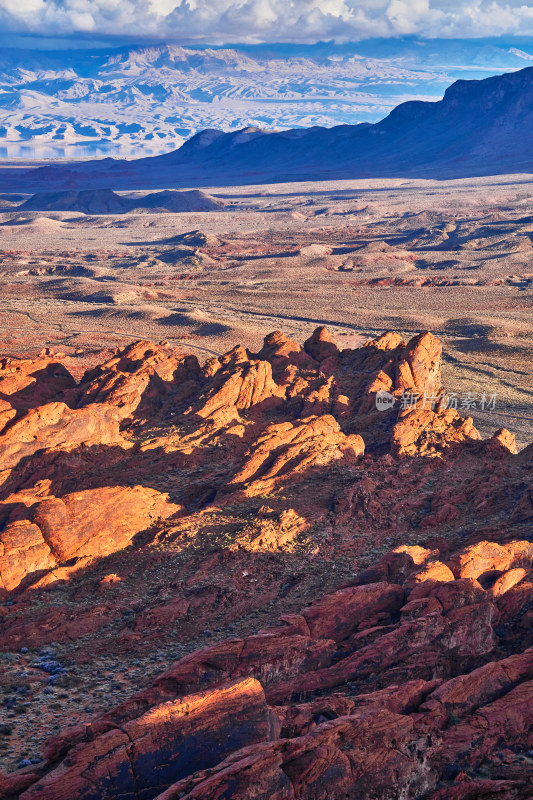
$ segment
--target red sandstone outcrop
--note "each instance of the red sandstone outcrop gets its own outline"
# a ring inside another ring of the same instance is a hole
[[[143,399],[146,404],[155,397],[160,401],[164,395],[165,384],[171,382],[180,361],[169,351],[150,342],[139,341],[118,352],[116,356],[103,364],[85,373],[79,386],[71,394],[72,400],[78,407],[104,403],[115,407],[122,418],[131,417]]]
[[[533,543],[522,541],[512,542],[504,546],[491,542],[482,541],[459,552],[450,562],[450,566],[456,577],[467,578],[478,578],[485,573],[494,573],[506,571],[513,567],[530,567],[533,557]]]
[[[10,591],[17,587],[26,576],[34,573],[51,569],[57,564],[56,560],[39,527],[28,520],[19,520],[7,525],[0,534],[0,588]]]
[[[211,771],[204,771],[181,781],[160,795],[156,800],[201,800],[221,800],[225,797],[252,798],[270,798],[274,800],[289,800],[312,797],[323,800],[334,797],[376,797],[391,800],[400,796],[415,798],[431,787],[432,776],[425,776],[422,766],[431,748],[431,737],[417,730],[410,718],[382,710],[369,709],[323,723],[306,736],[246,748],[234,754]]]
[[[414,337],[402,351],[397,368],[397,376],[394,387],[395,391],[409,391],[418,392],[421,396],[426,395],[438,396],[442,392],[441,370],[442,344],[431,333],[427,332]]]
[[[225,356],[218,359],[218,369],[211,375],[212,379],[207,390],[202,394],[199,404],[191,408],[188,414],[195,414],[204,419],[210,419],[218,425],[222,425],[239,418],[239,412],[247,412],[260,406],[271,409],[280,403],[275,401],[282,396],[283,392],[274,381],[272,375],[272,367],[268,361],[250,360],[245,350],[237,346]]]
[[[45,357],[36,359],[29,359],[7,358],[0,359],[0,399],[18,412],[59,399],[67,392],[75,387],[75,381],[64,364],[52,358]]]
[[[405,596],[402,587],[393,584],[379,583],[343,589],[316,602],[302,612],[312,636],[319,638],[331,638],[338,642],[345,639],[357,630],[371,627],[375,624],[386,624],[400,610]]]
[[[239,346],[201,366],[196,359],[143,341],[130,346],[85,375],[77,387],[63,365],[48,361],[0,363],[0,451],[4,479],[0,513],[0,590],[17,601],[0,609],[0,643],[10,649],[82,639],[85,660],[108,647],[123,647],[125,656],[164,638],[191,640],[205,626],[219,638],[168,665],[145,688],[49,740],[42,762],[0,779],[0,797],[12,799],[205,800],[333,800],[355,796],[371,800],[528,799],[532,796],[533,698],[533,551],[528,527],[533,515],[530,447],[516,457],[514,437],[503,429],[483,442],[471,422],[441,403],[440,342],[426,332],[406,343],[391,331],[357,350],[340,350],[324,328],[318,328],[303,346],[276,331],[256,355]],[[227,624],[261,609],[261,625],[223,637]],[[433,408],[401,409],[403,393],[437,397]],[[396,400],[385,412],[376,407],[376,392],[389,391]],[[61,606],[49,588],[57,580],[69,601]],[[157,547],[142,546],[156,535]]]
[[[37,503],[29,509],[31,519],[9,522],[0,533],[0,587],[9,590],[16,588],[25,577],[37,572],[50,570],[71,559],[90,559],[110,554],[128,545],[136,534],[149,528],[156,522],[179,512],[181,508],[169,502],[167,497],[152,489],[139,487],[108,487],[69,494],[62,498],[50,497]]]
[[[420,574],[410,594],[388,581],[350,587],[328,595],[261,635],[222,642],[181,659],[146,691],[92,723],[90,732],[74,729],[48,748],[48,757],[55,766],[20,796],[24,799],[64,797],[65,785],[79,797],[89,797],[90,786],[105,781],[109,798],[134,798],[141,788],[154,797],[157,784],[163,790],[160,798],[222,798],[230,791],[238,798],[287,797],[340,797],[358,792],[360,797],[421,797],[438,790],[439,782],[453,780],[463,770],[496,763],[502,746],[527,749],[528,731],[533,734],[533,647],[504,659],[492,656],[498,619],[495,594],[471,577],[452,577],[443,582]],[[243,704],[238,729],[246,732],[246,721],[252,715],[255,745],[238,738],[227,742],[228,714],[235,713],[232,697]],[[528,542],[517,542],[506,548],[493,548],[490,561],[485,554],[479,564],[490,575],[495,553],[507,552],[508,558],[527,558]],[[414,547],[411,562],[413,572],[433,553]],[[227,749],[199,747],[199,738],[206,742],[206,718],[210,723],[210,735]],[[472,548],[447,558],[448,564],[472,563]],[[170,759],[170,749],[182,742],[179,759]],[[281,705],[293,696],[306,699],[292,705]],[[413,575],[404,571],[401,578],[409,587]],[[183,760],[189,746],[194,762]],[[512,783],[504,780],[503,789],[511,791]],[[481,552],[491,551],[487,542]],[[363,635],[374,639],[367,645]],[[525,763],[526,775],[533,772]]]
[[[436,454],[444,448],[452,445],[470,440],[479,440],[481,436],[474,426],[471,417],[463,418],[453,409],[445,409],[434,411],[428,407],[402,412],[393,430],[391,443],[393,452],[397,455],[420,456],[431,456]]]
[[[310,338],[304,344],[305,351],[316,361],[321,363],[327,359],[339,357],[340,351],[336,344],[332,335],[328,332],[326,328],[322,326],[316,329]]]
[[[30,457],[40,450],[81,445],[105,444],[106,445],[122,443],[122,438],[119,432],[119,418],[114,408],[103,404],[94,405],[89,409],[72,410],[63,403],[55,402],[29,410],[22,418],[6,428],[0,438],[0,462],[2,470],[0,475],[16,466],[22,459]]]
[[[106,555],[127,545],[135,534],[150,527],[156,521],[176,513],[181,509],[169,503],[167,497],[152,489],[137,486],[133,487],[108,487],[69,494],[61,498],[52,498],[44,500],[35,507],[32,518],[34,523],[38,525],[59,562],[76,557]]]
[[[258,352],[258,357],[271,363],[276,374],[279,375],[290,364],[304,368],[313,368],[313,358],[305,352],[302,346],[279,331],[275,331],[265,337],[263,348]]]
[[[364,452],[364,443],[361,436],[343,434],[337,422],[329,414],[321,417],[305,418],[296,423],[288,422],[270,425],[245,455],[245,465],[227,484],[227,491],[246,486],[248,494],[258,494],[269,491],[278,483],[286,480],[289,473],[292,480],[301,473],[342,459],[345,464],[354,463]]]
[[[140,717],[113,728],[101,736],[78,745],[69,755],[68,763],[64,762],[20,795],[23,800],[65,800],[94,798],[95,787],[101,786],[109,797],[154,797],[171,783],[199,770],[214,767],[236,748],[248,746],[276,737],[276,719],[266,704],[263,690],[256,680],[248,679],[155,706]]]

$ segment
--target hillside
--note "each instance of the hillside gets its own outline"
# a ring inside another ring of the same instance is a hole
[[[29,188],[43,183],[60,187],[76,185],[85,188],[90,186],[135,187],[252,184],[293,180],[307,180],[367,177],[409,177],[447,178],[532,171],[533,167],[533,67],[477,81],[459,80],[447,89],[442,100],[435,102],[412,101],[400,105],[377,124],[344,125],[331,128],[316,127],[278,132],[253,127],[230,133],[210,129],[199,133],[178,149],[162,156],[128,161],[97,161],[66,166],[48,166],[28,172],[11,186],[19,191],[25,183]],[[1,182],[6,189],[10,178]]]
[[[295,173],[310,178],[317,174],[365,176],[452,173],[456,175],[478,173],[526,171],[533,168],[533,66],[520,71],[477,81],[456,81],[439,102],[407,102],[397,107],[382,121],[374,125],[342,126],[331,129],[312,128],[306,131],[270,132],[254,129],[228,134],[205,132],[188,141],[179,151],[150,161],[154,167],[162,163],[196,170],[203,175],[233,174],[237,177],[247,174],[288,176]]]
[[[436,99],[456,77],[483,77],[490,72],[526,67],[532,58],[533,40],[510,40],[375,40],[344,45],[280,46],[183,47],[170,44],[136,47],[81,49],[72,44],[57,52],[3,48],[0,54],[0,157],[48,158],[131,157],[169,152],[203,129],[218,128],[229,131],[252,125],[279,129],[377,121],[406,98]]]
[[[70,190],[37,193],[17,207],[16,211],[72,211],[87,214],[121,214],[129,212],[148,212],[152,213],[204,211],[219,210],[223,205],[222,201],[218,200],[199,190],[181,191],[165,191],[147,194],[140,197],[121,196],[108,189],[89,189],[80,191]]]

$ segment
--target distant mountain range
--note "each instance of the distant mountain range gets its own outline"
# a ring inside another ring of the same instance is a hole
[[[44,51],[3,48],[0,54],[0,158],[26,158],[135,157],[169,152],[203,129],[215,128],[229,132],[248,127],[285,129],[378,121],[406,99],[437,100],[456,78],[476,78],[533,64],[533,40],[426,40],[412,39],[376,40],[344,45],[264,45],[217,48],[162,45],[138,48]]]
[[[266,183],[279,181],[403,176],[436,178],[524,172],[533,172],[533,66],[522,70],[477,81],[459,80],[447,89],[442,100],[435,102],[407,102],[397,107],[380,123],[328,128],[315,127],[278,132],[251,128],[231,133],[208,129],[194,136],[182,147],[165,155],[128,161],[103,160],[62,166],[47,166],[29,171],[11,181],[12,191],[28,191],[43,187],[62,189],[111,187],[124,189]],[[5,180],[0,182],[3,191],[9,188]]]

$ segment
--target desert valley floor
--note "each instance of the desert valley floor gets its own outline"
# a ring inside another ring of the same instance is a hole
[[[92,214],[18,209],[28,196],[0,195],[0,704],[0,798],[29,800],[287,798],[476,799],[529,800],[533,795],[533,574],[531,567],[533,396],[533,220],[530,174],[463,180],[367,180],[204,189],[222,205],[207,212]],[[438,393],[443,386],[458,408],[375,410],[375,391]]]
[[[511,426],[522,444],[529,443],[533,416],[531,384],[533,269],[533,224],[530,175],[449,181],[367,180],[220,188],[211,192],[225,204],[221,211],[201,213],[153,213],[92,216],[73,212],[22,212],[15,209],[24,197],[3,196],[0,220],[2,351],[11,354],[35,353],[45,346],[74,357],[71,367],[80,374],[89,362],[92,350],[117,346],[140,338],[180,345],[204,357],[224,352],[239,342],[258,349],[266,333],[278,328],[302,342],[317,325],[326,325],[345,348],[390,328],[406,335],[430,329],[445,343],[444,373],[449,391],[478,397],[477,408],[469,409],[483,432],[501,424]],[[479,410],[479,397],[497,395],[492,420]]]

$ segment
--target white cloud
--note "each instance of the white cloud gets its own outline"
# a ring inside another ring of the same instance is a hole
[[[206,42],[309,41],[333,39],[341,42],[378,36],[393,36],[409,34],[456,37],[508,34],[533,35],[533,8],[520,2],[501,3],[496,0],[0,0],[0,31],[44,35],[84,33],[103,35],[131,36]]]

